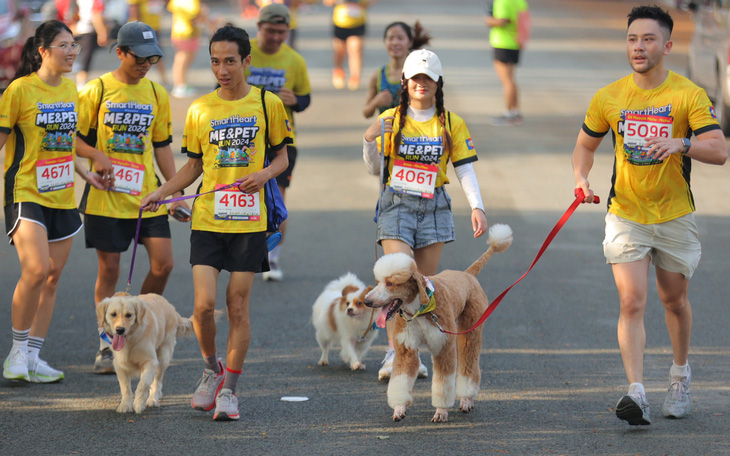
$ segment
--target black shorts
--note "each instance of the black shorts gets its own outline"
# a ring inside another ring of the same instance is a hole
[[[291,145],[287,145],[288,167],[276,178],[279,186],[285,188],[289,188],[292,177],[293,170],[296,162],[297,154],[297,148]],[[275,155],[274,153],[270,153],[268,158],[270,162],[274,159]]]
[[[137,225],[137,219],[120,219],[102,216],[85,214],[84,218],[85,226],[86,248],[94,248],[103,252],[120,253],[126,251],[134,239]],[[159,216],[145,218],[141,220],[139,239],[152,238],[172,238],[167,214]]]
[[[60,241],[71,237],[78,233],[83,225],[79,213],[77,209],[61,209],[49,208],[36,203],[28,202],[22,202],[20,203],[15,203],[4,206],[4,212],[7,236],[10,238],[10,244],[12,244],[12,235],[15,231],[20,220],[26,220],[43,226],[47,232],[48,242]]]
[[[220,233],[208,231],[192,230],[190,238],[190,266],[202,265],[209,266],[221,270],[226,270],[230,272],[269,272],[268,251],[265,232],[247,233]]]
[[[504,63],[509,64],[518,64],[519,60],[520,52],[519,50],[508,49],[494,48],[494,60]]]
[[[333,34],[334,38],[344,41],[348,38],[352,36],[364,36],[366,32],[365,24],[357,27],[351,28],[342,28],[337,26],[333,26]]]

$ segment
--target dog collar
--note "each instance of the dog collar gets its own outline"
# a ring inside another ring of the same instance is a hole
[[[112,344],[112,341],[110,336],[106,331],[102,330],[101,331],[99,335],[100,338],[110,344]]]
[[[399,311],[401,316],[408,321],[414,319],[419,316],[433,312],[436,308],[435,295],[435,288],[432,282],[429,278],[424,276],[424,278],[426,285],[426,294],[429,299],[428,304],[422,304],[418,312],[411,317],[410,319],[406,318],[403,311]]]

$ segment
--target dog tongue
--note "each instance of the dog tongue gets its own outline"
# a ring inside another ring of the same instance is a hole
[[[114,351],[118,351],[122,349],[124,346],[126,342],[126,337],[122,335],[114,334],[112,343],[112,347]]]
[[[386,322],[388,310],[390,306],[386,306],[381,309],[377,316],[375,320],[376,326],[382,329],[386,327]]]

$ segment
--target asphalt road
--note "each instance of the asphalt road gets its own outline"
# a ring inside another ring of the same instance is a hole
[[[36,385],[0,381],[0,455],[233,454],[259,455],[430,454],[710,455],[729,454],[730,359],[727,303],[730,287],[727,277],[728,167],[693,166],[693,183],[704,256],[689,291],[695,314],[692,353],[694,413],[682,421],[660,417],[672,352],[653,284],[646,316],[647,338],[645,378],[654,424],[636,429],[617,419],[612,409],[627,386],[616,341],[617,297],[612,277],[601,252],[605,206],[581,206],[527,278],[514,288],[484,326],[481,391],[474,412],[465,415],[453,409],[446,424],[431,424],[430,380],[417,380],[414,403],[405,420],[394,424],[385,396],[386,384],[377,381],[377,370],[388,342],[381,334],[365,359],[367,371],[353,373],[332,354],[330,367],[318,367],[319,351],[310,320],[312,303],[327,282],[350,270],[370,284],[375,257],[373,212],[378,183],[363,170],[360,137],[369,123],[360,114],[365,92],[334,91],[330,83],[329,10],[317,5],[300,15],[299,49],[308,62],[313,89],[313,105],[298,117],[300,157],[289,194],[290,232],[283,252],[284,283],[256,283],[251,297],[252,341],[238,389],[241,421],[221,424],[188,405],[202,368],[196,339],[180,339],[165,381],[162,407],[136,415],[118,415],[119,388],[115,376],[95,376],[91,368],[98,345],[92,299],[97,260],[78,235],[59,289],[55,318],[41,355],[67,374],[60,384]],[[496,296],[526,271],[548,233],[572,200],[573,179],[569,156],[589,101],[595,90],[629,72],[624,50],[625,16],[636,1],[533,0],[534,35],[517,73],[526,123],[518,129],[488,127],[487,118],[502,111],[501,90],[491,65],[481,1],[392,0],[379,2],[371,10],[365,56],[367,76],[387,59],[381,39],[384,26],[394,20],[421,21],[434,37],[432,46],[445,64],[446,107],[465,118],[480,157],[476,167],[490,223],[508,223],[516,233],[512,248],[492,260],[479,277],[490,298]],[[485,249],[484,240],[471,237],[466,200],[455,178],[449,188],[453,201],[458,240],[444,249],[440,268],[464,269]],[[165,294],[184,317],[192,313],[192,287],[187,226],[172,221],[176,265]],[[0,245],[0,297],[5,331],[0,334],[0,347],[10,347],[10,300],[20,271],[14,248]],[[673,52],[667,59],[669,68],[685,73],[691,25],[688,14],[672,10],[676,21]],[[608,192],[612,159],[609,139],[601,145],[592,176],[593,186],[604,199]],[[203,48],[190,75],[201,92],[214,88]],[[176,151],[189,100],[173,100]],[[98,53],[94,76],[115,67],[113,55]],[[141,248],[132,287],[139,290],[147,259]],[[123,256],[119,289],[124,289],[132,251]],[[224,348],[228,322],[220,322],[217,343]],[[219,285],[219,309],[224,307],[226,272]],[[306,396],[307,402],[282,402],[282,396]],[[215,4],[214,11],[223,12],[228,4]],[[254,23],[239,22],[254,34]]]

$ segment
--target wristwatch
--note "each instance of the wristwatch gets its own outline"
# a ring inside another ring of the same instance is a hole
[[[687,138],[681,138],[684,146],[684,148],[682,152],[683,155],[687,154],[692,145],[689,139]]]

